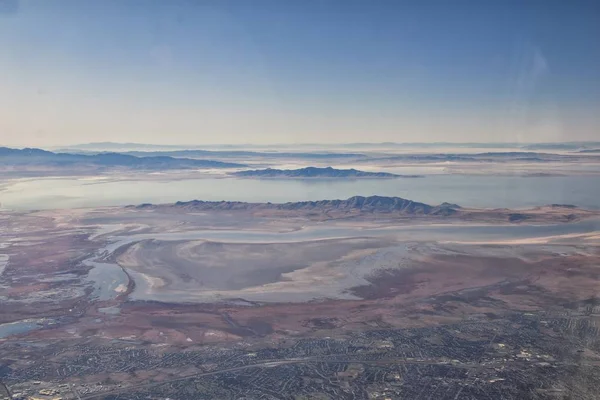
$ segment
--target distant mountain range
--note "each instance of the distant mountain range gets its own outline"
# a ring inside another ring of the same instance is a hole
[[[160,145],[156,144],[134,143],[126,142],[128,143],[110,142],[93,142],[89,143],[85,143],[68,146],[64,148],[70,152],[72,150],[101,151],[109,151],[118,152],[134,150],[142,150],[146,151],[159,150],[172,150],[196,148],[199,148],[203,146],[175,145]]]
[[[583,156],[577,153],[566,154],[526,151],[512,151],[510,152],[495,152],[473,153],[429,153],[413,154],[409,153],[401,154],[377,154],[372,157],[363,159],[359,159],[354,162],[359,163],[384,162],[395,162],[402,161],[414,163],[423,162],[423,163],[453,161],[458,162],[484,162],[488,163],[493,162],[529,162],[534,163],[580,161]],[[593,159],[592,156],[588,156],[587,160],[591,160],[598,161],[598,157]],[[585,152],[581,150],[579,153]]]
[[[188,211],[233,210],[250,210],[255,211],[266,210],[305,211],[353,211],[403,214],[408,215],[451,215],[458,211],[461,207],[455,204],[444,203],[438,206],[434,206],[397,197],[375,196],[364,197],[360,196],[354,196],[344,200],[329,200],[313,201],[291,202],[278,204],[272,203],[253,203],[230,201],[205,201],[195,200],[184,202],[180,202],[170,205],[160,205],[144,204],[130,207],[138,209],[147,209],[171,207]]]
[[[118,151],[122,154],[138,157],[166,157],[200,159],[220,161],[227,160],[244,162],[263,160],[282,160],[286,159],[309,160],[318,162],[335,161],[340,160],[355,163],[390,162],[404,161],[414,163],[451,162],[529,162],[534,163],[579,161],[584,154],[596,156],[600,152],[596,149],[579,149],[576,144],[548,144],[548,150],[523,151],[523,147],[533,147],[537,145],[522,146],[521,151],[495,151],[475,153],[466,152],[462,153],[450,152],[446,153],[432,152],[412,152],[407,145],[407,152],[400,153],[396,150],[387,152],[381,148],[374,151],[366,148],[364,153],[352,151],[348,152],[338,149],[334,151],[315,150],[293,151],[224,149],[214,150],[198,149],[170,150]],[[89,155],[104,154],[99,151],[75,149],[65,149],[65,153]],[[568,151],[570,153],[547,153],[552,149],[563,152]],[[587,158],[586,161],[600,161],[597,157],[595,159]],[[395,146],[391,143],[388,150]],[[430,147],[423,145],[423,149]],[[412,148],[418,148],[415,144]]]
[[[63,153],[57,153],[35,148],[16,149],[0,147],[0,166],[35,167],[68,167],[81,166],[104,167],[120,167],[155,170],[166,169],[207,168],[229,168],[244,167],[244,164],[205,160],[182,158],[177,158],[165,156],[139,157],[116,153],[103,153],[91,155]]]
[[[382,172],[369,172],[352,169],[337,169],[330,167],[319,168],[317,167],[306,167],[306,168],[287,170],[266,168],[268,169],[240,171],[232,173],[231,175],[250,178],[388,178],[421,177],[417,175],[400,175]]]
[[[367,156],[365,154],[357,153],[316,152],[291,152],[269,151],[228,150],[177,150],[173,151],[133,151],[121,153],[139,157],[156,156],[187,157],[193,158],[198,157],[229,158],[249,157],[252,158],[276,158],[299,159],[335,159],[362,158]]]
[[[459,148],[507,148],[531,150],[574,150],[600,147],[600,142],[590,141],[577,141],[573,142],[526,143],[520,142],[487,143],[468,142],[431,142],[427,143],[419,142],[380,142],[348,143],[330,143],[326,144],[310,143],[284,144],[263,145],[251,144],[173,145],[166,145],[135,143],[100,142],[92,143],[87,143],[69,146],[69,149],[104,151],[158,150],[207,149],[227,149],[270,148],[274,149],[306,148],[316,149],[321,148],[355,148],[390,147],[423,148],[448,147]]]

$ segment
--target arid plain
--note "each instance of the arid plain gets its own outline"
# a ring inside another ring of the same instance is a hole
[[[555,301],[572,302],[596,296],[599,285],[597,212],[561,206],[518,211],[447,208],[424,212],[420,203],[407,202],[410,208],[395,205],[399,199],[370,197],[350,199],[344,202],[291,203],[287,206],[220,202],[194,202],[154,206],[31,212],[4,215],[3,252],[6,259],[2,275],[3,301],[11,306],[3,308],[1,319],[7,323],[28,319],[52,319],[52,327],[28,332],[32,337],[59,338],[98,336],[105,338],[148,338],[159,343],[232,341],[254,333],[252,325],[262,326],[261,334],[296,335],[312,331],[313,320],[329,320],[329,329],[355,329],[378,321],[395,326],[427,324],[457,319],[470,312],[495,312],[517,309],[540,309]],[[444,299],[443,311],[437,306]],[[463,295],[473,301],[461,301]],[[220,315],[225,309],[230,317]]]

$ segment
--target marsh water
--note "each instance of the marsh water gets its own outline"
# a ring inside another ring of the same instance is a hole
[[[42,319],[27,319],[23,320],[9,323],[0,324],[0,338],[4,338],[10,336],[25,333],[34,330],[40,329],[44,327],[48,322],[48,320]]]

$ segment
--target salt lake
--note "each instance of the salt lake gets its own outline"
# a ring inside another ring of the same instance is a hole
[[[429,175],[423,178],[356,180],[269,180],[226,178],[208,178],[173,180],[93,180],[78,178],[51,178],[27,179],[4,182],[0,191],[0,205],[6,209],[22,210],[109,206],[148,203],[165,203],[195,199],[214,201],[283,202],[330,199],[342,199],[357,195],[397,196],[434,205],[445,201],[469,207],[496,208],[524,208],[555,203],[576,205],[587,208],[600,208],[600,176],[558,176],[536,177],[509,176]]]

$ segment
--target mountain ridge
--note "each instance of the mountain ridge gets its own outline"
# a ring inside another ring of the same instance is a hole
[[[233,201],[205,201],[201,200],[181,201],[171,204],[155,205],[150,203],[127,207],[141,210],[171,207],[188,211],[233,210],[251,210],[314,211],[349,211],[395,213],[407,215],[451,215],[462,207],[455,204],[445,203],[435,206],[398,197],[374,196],[355,196],[345,199],[291,202],[281,203],[256,203]]]
[[[359,217],[406,220],[442,220],[447,218],[460,220],[466,222],[504,223],[517,224],[525,222],[556,223],[569,223],[598,216],[598,211],[583,209],[569,204],[556,204],[540,206],[525,210],[464,208],[456,204],[444,202],[438,205],[431,205],[398,197],[373,195],[371,196],[354,196],[344,199],[305,201],[278,203],[265,202],[215,201],[192,200],[166,204],[145,204],[125,206],[126,209],[138,211],[186,213],[207,212],[246,213],[257,216],[298,217],[321,221],[325,220],[344,219]]]

